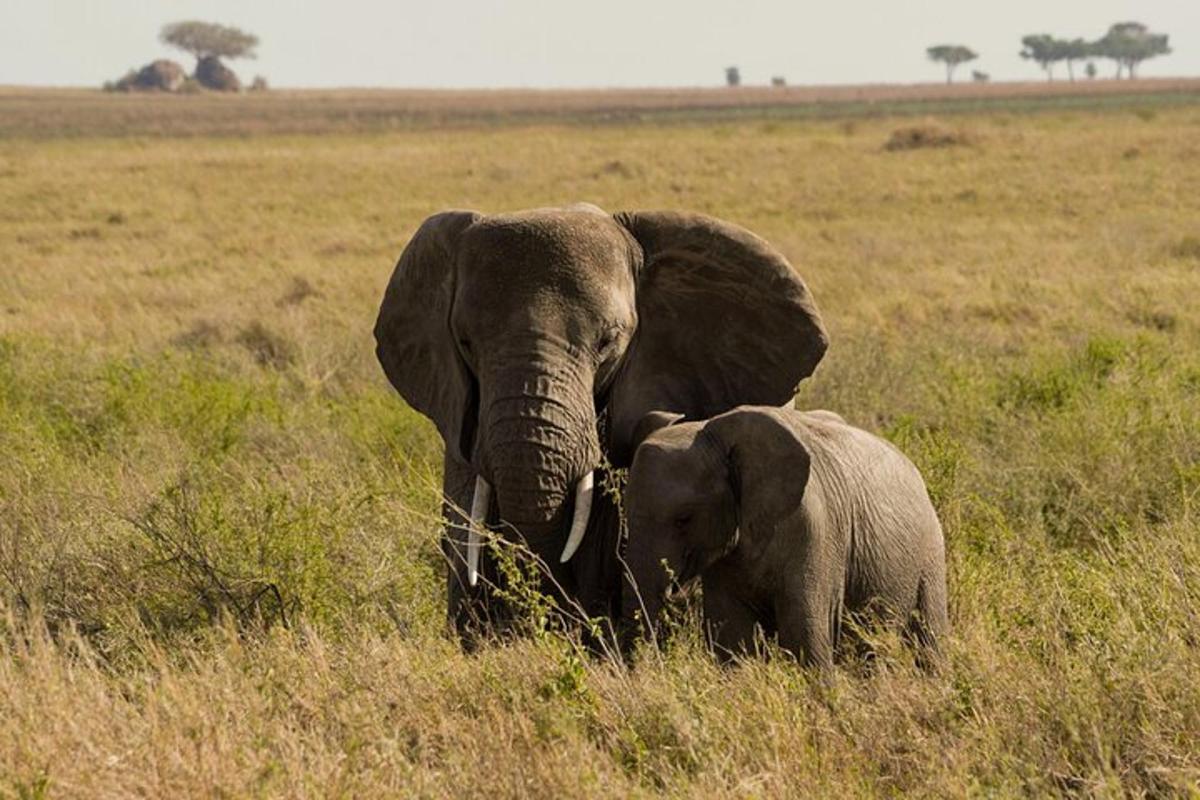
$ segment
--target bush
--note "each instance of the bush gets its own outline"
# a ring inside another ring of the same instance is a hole
[[[1200,237],[1196,236],[1185,236],[1170,248],[1171,255],[1176,258],[1200,261]]]
[[[259,364],[277,369],[282,369],[292,364],[296,356],[296,350],[293,343],[281,335],[269,329],[260,322],[255,321],[243,328],[237,336],[237,340],[255,359]]]
[[[921,125],[903,127],[894,130],[884,147],[889,151],[897,151],[930,148],[941,148],[973,144],[973,139],[964,132],[948,129],[936,123],[926,123]]]

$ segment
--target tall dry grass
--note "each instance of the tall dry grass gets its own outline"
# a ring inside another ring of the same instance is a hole
[[[889,153],[890,120],[580,128],[534,127],[308,137],[8,140],[0,154],[0,796],[596,795],[755,796],[1001,795],[1184,796],[1200,792],[1200,544],[1195,513],[1200,480],[1200,263],[1191,244],[1200,234],[1199,110],[956,117],[968,146]],[[948,535],[953,635],[937,674],[916,672],[905,649],[885,638],[873,664],[851,662],[825,683],[778,658],[720,671],[687,628],[665,654],[644,653],[632,670],[589,656],[548,632],[465,656],[443,635],[436,513],[437,433],[391,394],[371,356],[370,325],[383,284],[406,236],[432,210],[459,205],[493,211],[583,199],[615,208],[688,207],[742,222],[779,245],[809,280],[830,325],[834,346],[798,403],[832,408],[899,443],[924,471]]]

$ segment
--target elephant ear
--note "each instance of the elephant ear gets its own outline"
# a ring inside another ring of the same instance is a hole
[[[735,409],[712,419],[704,427],[703,436],[708,437],[725,456],[739,510],[739,520],[743,528],[753,527],[757,522],[772,524],[790,516],[801,504],[811,473],[811,455],[802,438],[785,417],[787,411],[771,407],[749,407]]]
[[[386,289],[375,327],[376,354],[390,382],[410,405],[435,423],[449,450],[465,464],[470,454],[473,418],[469,414],[474,392],[472,379],[457,349],[450,327],[450,315],[455,289],[455,255],[460,234],[483,215],[469,211],[447,211],[430,217],[421,226],[404,249]]]
[[[629,463],[638,422],[651,410],[673,411],[693,420],[711,417],[742,404],[781,405],[792,398],[800,381],[811,374],[827,349],[827,334],[808,288],[781,253],[758,236],[738,226],[700,214],[658,211],[623,213],[614,216],[640,245],[643,257],[638,280],[638,330],[610,394],[610,453],[616,464]]]
[[[665,412],[655,410],[648,413],[641,418],[634,429],[632,439],[632,446],[634,450],[650,435],[683,419],[683,415],[676,413]]]

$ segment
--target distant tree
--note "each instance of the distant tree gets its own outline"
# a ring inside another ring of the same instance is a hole
[[[1170,53],[1167,35],[1151,33],[1144,24],[1133,21],[1113,24],[1104,36],[1092,45],[1092,54],[1111,59],[1117,63],[1116,78],[1120,78],[1124,71],[1130,79],[1135,78],[1137,69],[1141,62],[1153,57]]]
[[[989,73],[977,70],[972,70],[972,80],[976,83],[986,83],[990,81],[990,77]]]
[[[254,50],[259,41],[256,36],[232,27],[198,21],[184,21],[165,25],[160,34],[161,41],[192,54],[197,60],[194,76],[202,84],[209,88],[223,90],[236,90],[240,85],[235,74],[221,63],[220,58],[254,58]]]
[[[1045,71],[1048,80],[1053,80],[1053,64],[1063,58],[1063,49],[1059,40],[1048,34],[1031,34],[1022,38],[1023,48],[1020,53],[1021,58],[1034,61]]]
[[[727,86],[732,87],[736,87],[740,85],[741,81],[740,71],[737,66],[731,66],[726,68],[725,73]]]
[[[785,76],[773,76],[771,79],[771,85],[774,87],[783,87],[787,86]]]
[[[940,45],[927,48],[927,55],[930,60],[944,63],[946,68],[946,74],[947,84],[952,83],[954,70],[960,64],[975,60],[979,56],[969,48],[961,45]]]
[[[1069,78],[1073,83],[1075,80],[1073,65],[1075,61],[1086,59],[1092,55],[1094,45],[1081,38],[1077,38],[1070,40],[1062,40],[1058,41],[1061,58],[1066,62]]]
[[[254,57],[254,48],[260,43],[256,36],[232,27],[197,21],[184,21],[165,25],[160,34],[160,41],[193,54],[198,60],[208,56],[233,59]]]
[[[1094,61],[1089,60],[1085,68],[1085,75],[1090,80],[1094,80],[1098,73],[1098,71]]]

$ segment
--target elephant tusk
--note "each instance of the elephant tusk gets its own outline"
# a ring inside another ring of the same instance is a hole
[[[570,560],[578,548],[584,536],[588,524],[594,491],[594,472],[588,472],[578,483],[576,489],[574,514],[568,538],[560,559],[560,563],[564,563]]]
[[[490,502],[491,487],[482,476],[477,476],[472,502],[468,532],[467,559],[468,582],[471,587],[477,586],[481,544],[480,530],[486,523],[486,518]]]

